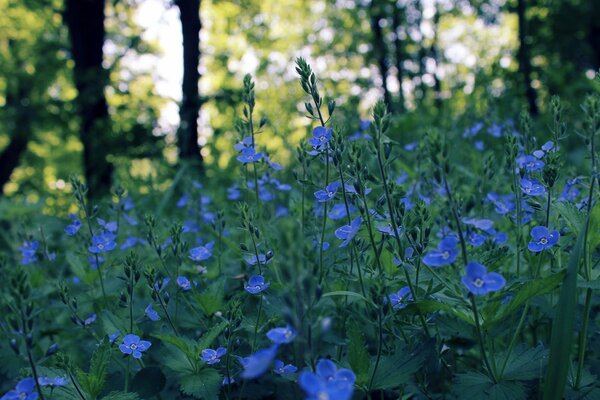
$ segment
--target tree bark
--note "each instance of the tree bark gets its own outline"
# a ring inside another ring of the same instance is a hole
[[[537,94],[532,86],[530,53],[527,41],[528,29],[526,15],[526,0],[518,0],[517,6],[519,46],[517,57],[519,65],[519,69],[525,88],[525,93],[531,115],[536,116],[540,113],[537,104]]]
[[[402,84],[404,75],[403,66],[404,56],[404,52],[402,40],[399,35],[399,30],[402,24],[403,16],[403,11],[400,5],[395,4],[392,22],[395,35],[394,46],[395,53],[396,73],[397,79],[399,83],[398,110],[401,114],[405,109],[405,102],[402,88]]]
[[[202,104],[198,88],[200,77],[199,69],[200,53],[200,43],[199,36],[201,28],[200,11],[200,0],[176,0],[175,4],[179,7],[183,39],[183,51],[184,73],[182,85],[182,101],[180,107],[180,126],[178,130],[178,146],[180,159],[201,162],[202,160],[198,143],[198,115]]]
[[[66,0],[65,19],[69,31],[72,56],[75,64],[74,73],[75,85],[78,91],[77,100],[78,113],[80,118],[80,135],[83,146],[83,156],[85,177],[88,188],[88,195],[93,199],[109,193],[113,168],[107,159],[109,147],[110,123],[107,103],[104,91],[108,81],[107,71],[102,66],[105,35],[104,19],[105,15],[105,0]]]
[[[370,5],[371,26],[373,31],[373,47],[374,53],[382,81],[382,86],[384,93],[384,100],[389,109],[391,110],[392,104],[391,96],[387,84],[388,69],[387,54],[387,48],[382,28],[379,23],[384,17],[381,9],[375,0],[373,0]]]
[[[33,118],[31,114],[31,110],[28,93],[20,86],[14,91],[8,91],[6,97],[6,103],[4,108],[9,116],[10,122],[13,133],[9,143],[4,149],[0,155],[0,195],[5,184],[8,182],[13,171],[19,164],[21,156],[27,148],[28,143],[32,135],[32,129],[31,122]],[[21,85],[18,81],[15,85]]]

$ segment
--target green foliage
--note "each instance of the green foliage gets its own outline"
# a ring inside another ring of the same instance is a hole
[[[147,367],[140,370],[133,379],[132,384],[132,390],[138,394],[142,399],[150,398],[160,393],[164,388],[166,384],[166,377],[159,367]]]
[[[210,400],[217,399],[221,384],[222,378],[216,370],[209,368],[200,371],[196,374],[192,374],[183,376],[180,381],[180,387],[182,392],[195,398],[205,400]]]
[[[93,354],[91,359],[89,372],[77,371],[77,377],[83,390],[93,399],[96,399],[102,391],[106,382],[108,370],[108,365],[110,361],[111,353],[111,347],[108,340],[103,340]]]

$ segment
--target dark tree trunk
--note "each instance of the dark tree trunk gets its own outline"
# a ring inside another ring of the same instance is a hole
[[[436,12],[433,19],[433,23],[434,35],[430,51],[431,56],[434,60],[436,69],[433,74],[434,80],[434,103],[437,110],[441,110],[442,105],[441,88],[441,83],[437,73],[437,71],[439,64],[438,37],[440,14],[439,10],[436,6]]]
[[[80,118],[80,134],[83,145],[83,156],[85,176],[89,190],[88,195],[93,198],[109,193],[113,168],[107,159],[109,146],[110,126],[108,108],[104,91],[108,81],[107,71],[102,66],[105,35],[104,19],[105,15],[105,0],[66,0],[65,19],[70,35],[72,56],[75,62],[74,75],[75,84],[78,91],[77,100],[78,111]]]
[[[518,29],[519,43],[519,47],[517,57],[519,65],[519,69],[525,88],[525,93],[531,115],[535,116],[539,114],[539,110],[537,104],[537,96],[535,91],[531,84],[531,64],[529,51],[529,47],[527,41],[528,29],[526,15],[526,0],[518,0],[517,5],[517,11],[519,30]]]
[[[15,91],[7,90],[6,101],[4,108],[9,116],[9,122],[11,126],[12,135],[9,143],[4,149],[0,155],[0,195],[4,186],[8,182],[13,171],[19,164],[21,156],[27,148],[28,143],[32,135],[32,129],[31,122],[33,118],[27,91],[21,87],[17,87]],[[18,81],[15,85],[21,85]]]
[[[184,73],[182,87],[183,98],[180,107],[180,126],[178,130],[178,139],[179,157],[186,160],[202,162],[198,141],[198,118],[201,102],[198,87],[200,76],[199,72],[200,50],[199,34],[201,29],[200,10],[200,0],[176,0],[176,4],[180,11],[183,39],[183,51]]]
[[[402,85],[404,74],[403,68],[404,54],[404,50],[402,40],[400,37],[399,32],[403,19],[403,11],[400,5],[395,5],[394,8],[392,23],[395,35],[394,45],[395,55],[395,61],[397,73],[397,79],[399,83],[398,110],[401,114],[405,109],[404,98],[402,87]]]
[[[384,93],[384,100],[389,109],[392,109],[392,105],[391,96],[387,84],[388,69],[387,52],[387,48],[380,22],[384,17],[381,8],[378,6],[376,1],[372,1],[370,7],[371,25],[373,32],[373,47],[374,53],[382,81],[382,86]]]

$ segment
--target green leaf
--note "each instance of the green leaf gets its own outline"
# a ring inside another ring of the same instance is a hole
[[[130,392],[129,393],[123,392],[111,392],[106,396],[101,399],[104,400],[138,400],[139,398],[137,394],[138,393],[134,393]]]
[[[213,326],[210,330],[203,334],[202,336],[195,345],[197,357],[199,357],[202,350],[209,348],[214,341],[223,331],[227,327],[228,323],[225,321],[223,321],[218,324]]]
[[[424,360],[424,354],[420,352],[418,353],[411,353],[403,349],[396,351],[394,355],[381,357],[376,373],[373,379],[372,390],[383,389],[381,390],[397,388],[408,383],[411,377],[421,366]],[[373,372],[375,362],[373,359],[369,371],[369,377]]]
[[[162,371],[157,367],[153,366],[144,368],[137,373],[133,379],[132,384],[132,390],[140,395],[144,399],[152,397],[160,393],[164,389],[166,382],[166,378]]]
[[[152,336],[164,342],[171,344],[185,354],[187,358],[193,359],[197,358],[196,355],[196,344],[193,340],[183,337],[173,335],[153,334]]]
[[[543,399],[548,400],[553,399],[558,400],[562,399],[566,384],[569,367],[571,363],[570,359],[575,321],[575,317],[577,304],[577,277],[582,254],[582,250],[584,239],[585,225],[589,223],[589,219],[580,229],[578,239],[575,246],[571,251],[568,263],[566,275],[562,286],[558,303],[556,307],[556,311],[552,326],[549,363],[543,387]]]
[[[500,310],[496,317],[486,318],[483,322],[483,327],[488,328],[502,321],[513,314],[519,307],[532,298],[540,295],[552,292],[563,280],[566,273],[565,271],[561,271],[561,272],[539,279],[528,282],[514,289],[516,293],[513,298],[508,301]]]
[[[345,291],[342,290],[338,291],[334,291],[326,293],[322,295],[322,298],[338,296],[347,296],[354,297],[360,299],[364,301],[368,304],[374,306],[374,304],[369,300],[360,294],[355,292],[349,291]]]
[[[507,365],[502,377],[503,380],[519,380],[523,381],[540,378],[543,374],[543,371],[547,362],[548,350],[541,345],[534,348],[528,348],[523,345],[514,349],[509,357]],[[505,353],[501,357],[497,357],[498,360],[505,360]]]
[[[209,400],[217,399],[221,384],[222,379],[218,372],[214,369],[210,368],[201,369],[198,374],[188,375],[184,376],[180,381],[180,388],[183,393],[194,397],[198,399]]]
[[[369,356],[364,335],[357,323],[351,323],[348,335],[349,342],[348,349],[348,361],[352,370],[356,374],[358,386],[368,383],[369,373],[368,375],[369,367]]]
[[[502,381],[498,383],[494,383],[488,376],[477,372],[468,372],[470,373],[458,374],[455,379],[453,390],[459,398],[472,399],[518,400],[526,399],[527,395],[523,386],[518,383]]]
[[[195,296],[197,302],[205,315],[210,316],[216,312],[223,309],[225,307],[224,296],[225,290],[224,288],[225,284],[225,280],[221,279],[210,284],[206,290],[202,293]]]
[[[475,325],[472,315],[464,309],[452,306],[448,304],[433,300],[421,300],[409,304],[406,309],[409,310],[419,310],[424,314],[428,313],[437,312],[444,312],[459,318],[464,321],[473,326]]]
[[[88,393],[93,398],[98,397],[106,381],[108,364],[110,360],[111,352],[111,347],[109,341],[105,339],[100,342],[98,347],[94,352],[92,356],[89,374],[82,371],[77,371],[77,376],[80,382],[82,389]]]

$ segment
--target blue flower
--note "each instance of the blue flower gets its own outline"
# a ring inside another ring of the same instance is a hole
[[[491,220],[487,219],[465,218],[464,220],[463,218],[463,223],[473,226],[481,230],[486,231],[492,228],[494,223]]]
[[[69,236],[73,236],[77,234],[81,227],[81,221],[78,219],[74,219],[73,222],[64,229],[65,233]]]
[[[284,362],[280,360],[275,360],[273,372],[279,375],[289,375],[294,373],[297,371],[297,367],[291,364],[284,364]]]
[[[153,307],[152,303],[149,303],[147,307],[145,309],[145,313],[148,318],[153,321],[157,321],[160,320],[160,316],[159,315],[153,308]]]
[[[330,360],[320,359],[316,366],[316,373],[304,370],[299,376],[298,379],[299,384],[307,395],[307,400],[348,400],[352,397],[353,389],[353,385],[356,379],[355,373],[348,369],[337,369],[336,365]]]
[[[560,233],[556,230],[550,231],[547,227],[541,226],[537,226],[532,228],[530,234],[533,240],[528,243],[528,249],[533,252],[540,252],[548,249],[555,245],[558,241],[560,237]]]
[[[176,204],[177,207],[180,208],[185,207],[189,202],[190,198],[189,194],[186,193],[182,195]]]
[[[147,341],[140,340],[139,336],[132,334],[127,334],[123,339],[123,343],[119,347],[121,352],[127,355],[131,354],[134,358],[138,359],[142,357],[142,353],[151,347],[151,342]]]
[[[359,216],[351,221],[351,225],[345,225],[335,230],[335,235],[336,237],[343,240],[339,247],[343,247],[347,246],[354,237],[355,237],[359,230],[363,219]]]
[[[92,245],[88,247],[88,250],[93,253],[100,253],[113,250],[117,245],[115,241],[116,235],[111,233],[103,233],[105,234],[95,235],[91,238]]]
[[[340,183],[338,182],[333,182],[327,186],[325,190],[320,190],[315,192],[314,195],[317,201],[320,202],[327,202],[333,199],[335,196],[339,187],[340,187]]]
[[[243,358],[240,357],[239,360],[245,370],[241,372],[241,377],[245,379],[253,379],[258,377],[265,373],[273,362],[277,352],[278,346],[279,345],[275,344],[270,347],[258,350],[253,354],[247,357]]]
[[[30,377],[23,379],[18,382],[15,389],[11,390],[4,395],[0,400],[34,400],[38,399],[38,394],[35,390],[35,380]]]
[[[253,147],[248,147],[241,151],[241,155],[237,157],[237,160],[245,164],[248,163],[252,163],[260,161],[264,156],[264,153],[260,152],[257,153]]]
[[[407,302],[414,301],[409,287],[407,286],[402,288],[396,293],[390,294],[389,296],[392,306],[392,308],[397,310],[405,308],[407,306]],[[387,298],[383,299],[387,301]]]
[[[101,218],[97,218],[97,221],[99,225],[103,228],[105,232],[114,233],[117,231],[118,227],[116,222],[115,221],[107,222]]]
[[[250,278],[247,285],[245,286],[245,290],[252,294],[257,294],[265,290],[270,286],[270,282],[265,282],[265,280],[263,276],[258,275],[254,275],[250,277]]]
[[[111,334],[109,336],[109,342],[112,343],[116,340],[116,338],[120,336],[121,332],[118,330]]]
[[[480,132],[484,125],[482,124],[484,123],[478,122],[476,124],[469,128],[463,133],[463,137],[466,138],[472,137],[476,135]]]
[[[84,320],[84,325],[87,326],[88,326],[95,322],[97,318],[97,315],[94,313],[89,316],[89,317]]]
[[[239,184],[235,184],[228,188],[227,189],[227,199],[230,200],[237,200],[241,198],[241,193],[239,189]]]
[[[189,252],[189,258],[194,261],[198,262],[206,260],[212,256],[212,250],[214,246],[214,240],[205,245],[193,248]]]
[[[332,129],[321,126],[314,128],[312,135],[314,136],[307,142],[314,147],[312,148],[317,151],[321,151],[325,150],[328,144],[332,137]]]
[[[441,241],[437,249],[429,251],[423,258],[423,262],[430,267],[439,267],[447,265],[453,263],[457,256],[459,252],[457,247],[458,241],[454,236],[448,236]]]
[[[525,168],[526,171],[531,172],[540,170],[544,167],[545,163],[542,161],[531,155],[522,155],[515,160],[520,168]]]
[[[101,256],[95,255],[97,256],[90,256],[88,257],[88,261],[90,264],[92,268],[92,270],[96,270],[98,267],[98,266],[103,264],[104,262],[104,258]]]
[[[466,265],[466,275],[461,278],[462,282],[473,295],[483,295],[500,290],[505,286],[506,282],[504,278],[500,274],[493,272],[488,273],[484,265],[471,261]]]
[[[143,245],[145,242],[145,240],[132,236],[128,236],[123,243],[120,248],[122,250],[126,250],[135,246],[139,244]]]
[[[522,192],[528,195],[533,196],[540,196],[546,193],[545,187],[540,183],[536,180],[532,179],[522,178],[520,180],[520,184]]]
[[[46,377],[39,377],[38,379],[38,383],[42,386],[50,386],[51,388],[56,387],[62,386],[66,386],[69,382],[68,378],[59,376],[57,376],[52,378]]]
[[[390,222],[388,225],[382,226],[376,226],[376,229],[380,232],[384,234],[389,235],[394,237],[396,236],[393,228]],[[399,235],[401,233],[402,229],[401,227],[397,227]]]
[[[346,212],[346,208],[345,204],[341,203],[337,203],[335,204],[334,204],[328,215],[329,218],[333,220],[337,220],[341,219],[346,218],[347,214]],[[349,205],[349,210],[351,215],[356,209],[351,205]]]
[[[202,350],[201,354],[201,358],[206,364],[211,365],[215,364],[220,362],[220,357],[224,356],[227,352],[226,348],[222,347],[220,347],[215,350],[211,349],[206,349]]]
[[[171,279],[168,277],[163,278],[165,279],[160,280],[160,279],[156,281],[154,285],[154,289],[159,293],[163,291],[170,281]]]
[[[494,192],[489,192],[487,198],[493,205],[494,203],[496,213],[501,214],[499,215],[504,215],[512,211],[515,207],[514,200],[514,196],[510,194],[506,195],[500,195]]]
[[[190,281],[187,277],[181,276],[179,276],[176,281],[177,281],[178,286],[184,291],[189,291],[191,288],[192,283]]]
[[[575,202],[582,191],[579,188],[583,180],[579,177],[576,177],[572,179],[567,179],[564,187],[559,197],[559,201],[564,201]]]
[[[264,254],[258,254],[258,260],[256,255],[255,254],[249,255],[249,256],[245,258],[245,260],[248,264],[253,266],[259,264],[263,265],[267,265],[272,259],[272,253],[270,250],[266,255]]]
[[[273,343],[278,344],[286,344],[292,342],[295,338],[297,336],[297,332],[289,325],[285,326],[287,327],[282,327],[274,328],[268,331],[266,335]]]
[[[26,241],[18,248],[21,252],[22,257],[21,262],[22,265],[27,265],[36,262],[38,259],[36,255],[37,250],[39,246],[39,242],[37,240],[33,241]]]

